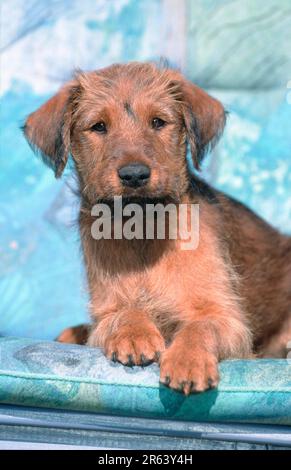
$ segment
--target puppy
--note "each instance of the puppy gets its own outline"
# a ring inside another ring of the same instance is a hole
[[[221,103],[187,80],[178,72],[146,63],[131,63],[127,65],[114,65],[91,73],[80,73],[27,119],[24,131],[29,142],[53,168],[57,177],[61,176],[70,153],[74,161],[79,184],[81,202],[79,225],[91,299],[92,325],[65,330],[59,337],[59,341],[84,343],[103,348],[108,358],[129,365],[142,365],[159,361],[161,382],[186,394],[203,391],[218,385],[218,362],[225,358],[274,357],[286,357],[287,344],[291,337],[291,238],[279,233],[241,203],[212,188],[196,176],[190,176],[186,161],[186,149],[190,147],[194,167],[199,170],[205,152],[215,144],[225,125],[225,112]],[[91,209],[99,201],[111,207],[114,196],[121,196],[125,202],[138,202],[144,212],[147,201],[174,204],[179,215],[180,205],[199,205],[199,243],[194,250],[182,250],[182,238],[148,239],[106,238],[95,240],[91,231],[94,220]]]

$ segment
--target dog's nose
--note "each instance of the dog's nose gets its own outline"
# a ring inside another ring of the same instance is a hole
[[[123,184],[130,187],[136,188],[146,184],[149,179],[150,175],[150,168],[142,164],[134,163],[122,167],[118,170],[118,174]]]

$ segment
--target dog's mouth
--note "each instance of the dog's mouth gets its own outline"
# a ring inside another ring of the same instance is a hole
[[[167,195],[162,196],[121,196],[117,196],[113,198],[102,198],[97,200],[95,204],[103,204],[107,205],[110,209],[114,210],[118,206],[124,209],[127,205],[131,204],[135,204],[140,206],[144,211],[148,205],[155,205],[159,204],[165,206],[169,204],[175,204],[178,202],[173,196]]]

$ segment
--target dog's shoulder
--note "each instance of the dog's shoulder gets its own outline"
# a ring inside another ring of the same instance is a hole
[[[241,228],[244,225],[243,231],[254,232],[252,233],[259,231],[269,237],[280,236],[279,232],[244,203],[229,195],[213,187],[204,180],[195,175],[191,179],[191,187],[190,192],[192,201],[203,202],[203,206],[206,208],[210,206],[220,214],[220,219],[224,229],[231,232],[235,229]]]
[[[195,200],[198,199],[196,198],[201,199],[210,204],[219,204],[219,200],[218,196],[219,192],[205,181],[197,176],[192,175],[190,179],[190,195],[191,199]]]

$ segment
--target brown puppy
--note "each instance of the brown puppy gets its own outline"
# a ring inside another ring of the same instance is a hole
[[[115,65],[95,72],[81,73],[27,119],[25,133],[29,141],[55,169],[56,176],[60,176],[71,153],[75,163],[81,194],[80,231],[91,297],[92,327],[83,326],[67,330],[59,337],[59,341],[83,343],[103,347],[108,358],[130,365],[148,363],[155,360],[160,362],[162,382],[187,394],[216,386],[218,382],[217,364],[221,359],[260,356],[284,357],[291,334],[291,239],[280,234],[240,203],[213,189],[197,178],[191,178],[186,165],[186,147],[189,142],[194,165],[198,169],[206,149],[214,144],[224,128],[225,114],[222,105],[175,71],[159,68],[151,64],[132,63],[127,65]],[[94,219],[90,209],[98,200],[110,203],[115,195],[144,204],[147,200],[176,203],[196,203],[200,205],[199,244],[195,250],[181,250],[181,240],[110,239],[95,240],[90,233]],[[141,169],[143,173],[137,177],[123,171]]]

